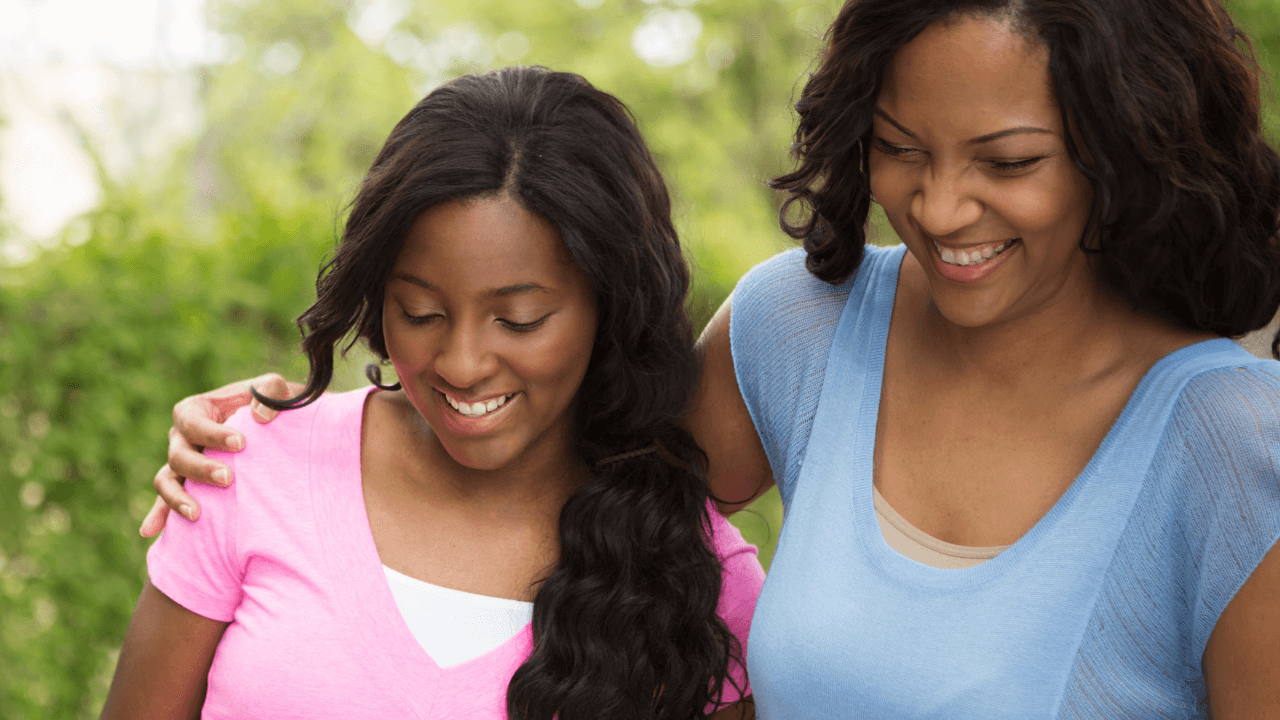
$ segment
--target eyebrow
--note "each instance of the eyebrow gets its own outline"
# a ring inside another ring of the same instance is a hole
[[[528,282],[499,287],[487,291],[487,295],[502,297],[533,292],[548,292],[547,288],[536,283]],[[406,273],[397,273],[392,277],[429,290],[436,291],[439,289],[428,281]]]
[[[489,294],[499,297],[504,297],[519,294],[535,292],[548,292],[547,288],[535,283],[521,283],[502,287],[491,290]]]
[[[967,140],[966,145],[976,145],[988,143],[1011,135],[1028,133],[1043,134],[1053,134],[1052,130],[1031,126],[1017,126]],[[877,107],[874,113],[911,138],[918,139],[912,132],[891,117],[884,111]]]

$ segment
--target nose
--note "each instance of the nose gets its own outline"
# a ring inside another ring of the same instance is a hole
[[[498,358],[487,342],[485,329],[455,322],[442,337],[443,344],[436,355],[434,364],[437,375],[445,382],[457,389],[465,389],[473,386],[494,374],[498,367]]]
[[[912,199],[911,212],[918,225],[928,234],[937,237],[945,237],[976,223],[982,216],[985,207],[975,196],[968,177],[968,170],[962,169],[951,170],[932,169],[922,174],[920,186]]]

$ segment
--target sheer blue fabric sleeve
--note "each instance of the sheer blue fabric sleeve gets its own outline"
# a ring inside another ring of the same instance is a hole
[[[1280,540],[1280,363],[1269,362],[1205,373],[1193,380],[1184,393],[1183,404],[1173,421],[1184,427],[1183,442],[1188,451],[1186,474],[1187,504],[1182,508],[1183,522],[1189,531],[1197,582],[1191,650],[1196,664],[1221,613],[1266,554]]]
[[[1197,375],[1185,387],[1162,438],[1137,505],[1115,554],[1078,655],[1059,718],[1077,720],[1148,716],[1152,707],[1180,708],[1179,718],[1207,718],[1207,698],[1202,666],[1203,650],[1222,612],[1280,536],[1280,362],[1255,361],[1241,367],[1224,367]]]
[[[738,385],[767,454],[783,500],[786,506],[807,444],[835,331],[849,293],[849,282],[835,287],[814,278],[804,267],[805,252],[794,248],[757,265],[740,280],[731,298],[730,339]]]

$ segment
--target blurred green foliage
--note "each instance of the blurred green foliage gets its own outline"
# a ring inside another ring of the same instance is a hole
[[[212,5],[212,21],[231,41],[236,57],[199,69],[204,121],[199,133],[164,162],[145,166],[124,179],[104,176],[101,206],[68,227],[59,246],[20,266],[0,268],[0,718],[96,717],[143,577],[146,542],[135,531],[153,496],[149,484],[163,457],[171,406],[177,398],[268,370],[304,377],[293,320],[311,301],[316,269],[339,235],[345,205],[389,129],[427,90],[451,76],[519,62],[578,72],[631,105],[674,190],[679,225],[696,267],[693,315],[703,322],[746,269],[786,245],[776,226],[777,199],[762,183],[785,167],[793,118],[789,107],[838,3],[833,0],[440,0],[412,7],[388,33],[371,28],[370,7],[397,3],[330,0],[243,0]],[[691,16],[700,27],[690,55],[659,68],[632,52],[632,35],[646,23],[688,29]],[[1252,34],[1263,65],[1280,66],[1280,14],[1273,0],[1235,0],[1235,13]],[[775,491],[733,519],[769,560],[782,515]],[[339,370],[338,390],[359,385],[363,354]],[[1266,90],[1271,137],[1280,134],[1274,93]]]

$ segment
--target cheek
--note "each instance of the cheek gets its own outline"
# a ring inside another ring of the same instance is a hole
[[[389,377],[385,370],[382,374],[382,383],[386,384],[395,381],[399,382],[401,387],[421,413],[425,415],[425,400],[429,392],[424,389],[419,392],[425,364],[417,355],[407,351],[402,347],[393,346],[392,342],[389,337],[387,341],[388,357],[395,374],[394,378]]]
[[[904,216],[908,214],[913,193],[913,180],[910,165],[888,158],[877,152],[872,152],[868,167],[870,192],[875,202],[880,205],[891,225],[900,237],[905,237],[901,224]]]
[[[1003,194],[1001,213],[1020,234],[1034,238],[1038,237],[1073,245],[1078,241],[1087,221],[1089,210],[1089,198],[1086,185],[1083,192],[1073,178],[1060,174],[1056,177],[1046,177],[1043,181],[1021,185]]]
[[[567,404],[577,390],[590,359],[591,344],[584,344],[578,333],[558,333],[541,339],[534,345],[526,345],[517,352],[510,353],[508,357],[516,374],[523,377],[532,385],[543,388],[551,395],[557,396],[556,404]]]
[[[382,310],[382,316],[380,321],[384,344],[389,355],[393,355],[393,345],[396,345],[399,339],[396,333],[391,320],[397,316],[394,314],[400,312],[400,308],[394,303],[388,299],[384,303]]]
[[[428,343],[428,337],[426,333],[405,332],[405,328],[388,327],[394,325],[383,319],[383,337],[388,357],[398,376],[402,378],[415,376],[421,373],[430,361],[432,350]]]
[[[392,329],[387,327],[388,323],[384,321],[383,326],[383,338],[388,356],[393,365],[399,368],[407,365],[406,360],[414,354],[408,350],[406,339]]]
[[[878,152],[873,152],[869,159],[868,170],[870,191],[875,200],[887,209],[895,202],[897,195],[901,194],[901,178],[894,177],[892,168]]]
[[[1037,233],[1067,234],[1077,241],[1089,216],[1089,200],[1093,196],[1087,180],[1065,160],[1044,172],[1011,185],[1002,204],[1002,214],[1027,234]]]
[[[523,352],[507,355],[511,370],[525,381],[525,386],[538,407],[557,416],[569,408],[578,392],[590,361],[595,339],[595,318],[592,312],[574,312],[561,326],[532,343],[524,344]]]
[[[909,225],[905,219],[910,209],[911,191],[907,179],[903,177],[900,167],[893,167],[882,158],[878,163],[875,156],[879,153],[873,153],[868,169],[870,191],[873,201],[880,206],[888,223],[897,239],[911,247],[915,247],[914,240]]]

